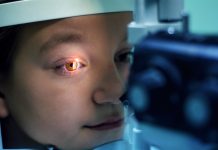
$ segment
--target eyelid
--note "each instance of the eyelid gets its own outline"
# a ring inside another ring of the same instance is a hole
[[[69,59],[59,60],[55,66],[55,70],[58,74],[66,76],[70,76],[74,74],[78,69],[78,71],[87,65],[87,63],[83,60],[79,58],[67,58]],[[68,65],[68,67],[73,67],[71,68],[72,70],[66,68],[67,66],[67,64],[71,63],[75,63],[73,62],[79,63],[79,66],[77,63],[76,66],[72,65],[74,66]]]
[[[121,49],[120,52],[117,52],[121,54],[123,53],[130,52],[128,53],[133,53],[134,51],[134,47],[130,45],[127,45],[127,46]]]
[[[117,54],[115,58],[115,60],[119,62],[121,56],[128,55],[133,57],[134,51],[135,50],[131,47],[128,47],[121,49]]]

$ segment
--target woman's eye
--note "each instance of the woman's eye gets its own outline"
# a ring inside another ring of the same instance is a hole
[[[61,75],[71,75],[76,71],[83,68],[84,66],[85,68],[85,64],[80,61],[81,60],[75,59],[73,60],[61,62],[61,64],[56,66],[55,69],[56,72]]]
[[[82,64],[78,61],[71,61],[73,62],[69,62],[65,64],[65,67],[67,71],[74,71],[81,68],[82,66]]]
[[[132,63],[133,61],[133,52],[131,51],[127,51],[129,52],[122,53],[119,55],[118,56],[116,59],[117,62],[124,63]]]

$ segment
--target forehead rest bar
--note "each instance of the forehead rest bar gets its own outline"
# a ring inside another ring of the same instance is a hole
[[[133,0],[21,0],[23,1],[18,1],[0,4],[0,27],[10,26],[15,25],[29,23],[42,21],[72,17],[86,15],[98,14],[103,13],[120,12],[129,11],[133,11]]]

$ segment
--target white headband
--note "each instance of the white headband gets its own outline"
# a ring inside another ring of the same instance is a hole
[[[0,27],[2,27],[21,24],[48,20],[57,19],[76,16],[96,14],[103,13],[116,12],[129,11],[133,11],[133,0],[24,0],[20,1],[12,2],[8,3],[0,4]]]

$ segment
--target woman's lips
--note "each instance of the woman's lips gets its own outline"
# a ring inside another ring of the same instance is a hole
[[[93,130],[108,130],[120,127],[123,125],[123,119],[110,119],[102,123],[94,125],[88,126],[84,126],[86,127]]]

